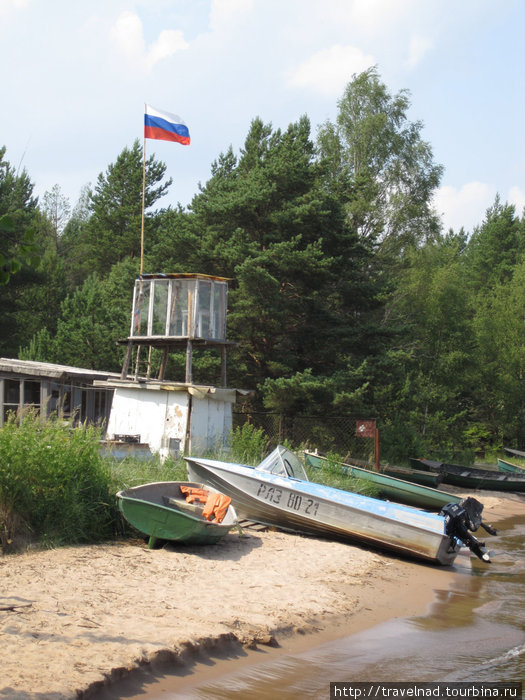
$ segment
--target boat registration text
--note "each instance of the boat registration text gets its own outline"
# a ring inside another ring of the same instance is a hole
[[[285,493],[282,489],[260,482],[258,487],[257,496],[271,503],[285,507],[297,512],[301,512],[307,515],[317,516],[319,503],[313,499],[293,492]]]

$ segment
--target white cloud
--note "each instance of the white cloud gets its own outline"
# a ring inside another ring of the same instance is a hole
[[[129,61],[133,63],[138,63],[142,60],[145,53],[145,44],[143,36],[143,32],[142,23],[139,17],[135,13],[128,11],[124,11],[118,18],[110,33],[112,39],[123,56]]]
[[[287,76],[289,85],[295,87],[306,87],[328,96],[338,97],[346,85],[351,79],[353,74],[362,72],[375,64],[374,57],[364,53],[360,49],[353,46],[344,46],[337,44],[330,48],[319,51],[294,69],[289,71]]]
[[[466,184],[459,189],[449,186],[440,187],[434,197],[433,204],[436,210],[441,217],[445,232],[452,228],[457,232],[462,226],[467,233],[471,233],[474,227],[482,224],[485,218],[486,212],[494,203],[497,192],[495,187],[479,182],[472,182]],[[517,216],[521,217],[525,208],[525,192],[517,186],[512,186],[505,201],[515,206]]]
[[[30,0],[0,0],[0,11],[7,11],[12,9],[17,10],[22,9],[28,6]]]
[[[434,48],[433,41],[420,35],[413,35],[409,44],[409,55],[406,63],[409,68],[413,68],[420,63],[423,58],[428,52]]]
[[[508,202],[516,207],[516,214],[521,217],[524,211],[525,207],[525,192],[517,186],[512,186],[509,191]]]
[[[29,5],[30,0],[0,0],[0,17],[4,18],[8,15],[13,12],[24,9]]]
[[[496,192],[492,186],[479,182],[471,182],[464,185],[459,189],[451,186],[442,186],[435,194],[433,203],[435,208],[442,219],[445,232],[452,228],[457,232],[462,226],[469,234],[474,227],[482,224],[486,210],[490,207],[494,200]]]
[[[253,0],[212,0],[210,15],[210,26],[213,31],[221,31],[227,29],[231,30],[233,28],[235,21],[241,19],[252,10],[254,4]]]
[[[387,29],[406,21],[406,17],[414,13],[414,5],[417,9],[417,3],[413,0],[396,0],[396,3],[391,0],[353,0],[350,5],[348,14],[351,25],[356,27],[361,31],[371,35],[376,35],[381,34]],[[339,7],[344,8],[344,5],[338,0]]]
[[[148,52],[146,58],[146,63],[149,69],[160,60],[168,57],[179,51],[187,49],[189,45],[184,39],[182,32],[179,30],[163,30]]]
[[[110,35],[118,50],[132,66],[143,69],[149,72],[157,62],[174,54],[179,51],[187,49],[189,45],[185,40],[180,30],[162,30],[158,37],[148,49],[144,40],[142,23],[137,13],[126,11],[120,15],[110,31]]]

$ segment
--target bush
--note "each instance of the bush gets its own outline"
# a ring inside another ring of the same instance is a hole
[[[129,531],[119,513],[115,496],[117,491],[147,482],[187,480],[186,464],[183,459],[161,461],[158,455],[147,461],[128,458],[121,460],[101,456],[100,444],[101,430],[92,426],[81,425],[73,429],[65,422],[55,418],[45,420],[30,412],[18,417],[11,416],[0,430],[0,544],[3,552],[15,551],[31,543],[47,546],[99,542],[121,536]],[[231,433],[231,458],[247,464],[259,464],[267,449],[269,443],[263,431],[245,423]],[[373,495],[370,483],[344,475],[338,467],[339,458],[332,455],[328,468],[311,472],[312,480],[351,491]]]
[[[100,430],[92,426],[80,426],[74,429],[59,419],[41,420],[35,413],[28,413],[18,418],[12,416],[0,430],[0,521],[1,543],[3,551],[10,551],[29,539],[36,540],[48,545],[100,541],[112,536],[116,520],[116,509],[114,499],[110,492],[110,475],[107,463],[101,458],[99,446]]]
[[[252,424],[244,423],[243,425],[235,428],[231,433],[230,446],[230,455],[231,459],[244,464],[253,465],[257,465],[262,459],[268,447],[268,440],[262,428],[255,428]]]

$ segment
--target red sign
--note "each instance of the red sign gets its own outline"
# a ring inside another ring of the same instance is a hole
[[[357,420],[356,423],[356,436],[364,438],[375,438],[376,426],[376,420]]]

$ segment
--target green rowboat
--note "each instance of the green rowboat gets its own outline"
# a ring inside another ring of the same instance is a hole
[[[525,474],[525,466],[520,466],[499,458],[497,461],[498,465],[498,469],[503,472],[512,473],[518,473]]]
[[[429,472],[393,465],[389,465],[387,466],[381,467],[381,473],[399,479],[435,489],[442,483],[442,474]]]
[[[411,465],[415,468],[442,474],[444,483],[470,490],[479,489],[512,492],[525,492],[525,473],[503,473],[497,470],[480,469],[426,459],[420,459],[410,458]]]
[[[217,542],[227,534],[231,528],[237,525],[237,516],[232,505],[228,506],[225,516],[220,523],[207,520],[202,514],[205,503],[189,503],[181,490],[181,486],[206,491],[208,495],[219,494],[216,490],[198,483],[175,481],[150,483],[122,490],[116,494],[119,508],[125,519],[135,528],[149,537],[148,548],[154,548],[164,541],[171,541],[189,544],[212,544]]]
[[[452,503],[458,503],[462,500],[458,496],[392,476],[386,473],[373,471],[347,464],[338,463],[337,467],[344,473],[354,477],[372,482],[377,486],[381,497],[404,504],[431,510],[439,511],[446,505]],[[327,467],[330,463],[327,458],[310,452],[304,451],[305,462],[309,467],[320,468]]]

